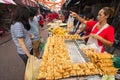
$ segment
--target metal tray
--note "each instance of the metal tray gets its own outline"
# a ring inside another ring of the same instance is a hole
[[[69,53],[72,63],[81,63],[90,62],[90,59],[80,50],[78,45],[77,44],[75,40],[65,40],[65,43]]]

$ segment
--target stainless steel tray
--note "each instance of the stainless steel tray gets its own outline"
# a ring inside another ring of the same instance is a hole
[[[80,63],[89,62],[90,60],[79,48],[79,47],[76,42],[75,40],[65,40],[65,43],[67,47],[69,53],[72,63]]]

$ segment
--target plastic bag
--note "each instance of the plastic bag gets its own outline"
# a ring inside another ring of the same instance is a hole
[[[45,43],[46,43],[44,39],[41,37],[40,39],[41,43],[39,49],[41,54],[42,52],[43,54]]]
[[[67,30],[68,32],[72,32],[73,30],[74,22],[74,18],[71,16],[69,16],[67,23]]]
[[[114,66],[115,67],[120,69],[120,57],[116,55],[114,55],[114,57],[112,59]]]
[[[38,74],[39,74],[40,62],[41,60],[36,58],[36,57],[31,55],[30,58],[28,58],[27,64],[25,72],[25,80],[37,80]]]
[[[102,78],[102,80],[115,80],[115,76],[113,75],[104,75]]]

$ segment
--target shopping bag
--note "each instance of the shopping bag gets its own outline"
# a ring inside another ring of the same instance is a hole
[[[31,55],[30,58],[28,58],[27,64],[25,72],[25,80],[37,80],[37,79],[39,72],[40,64],[41,60],[37,58],[36,57]]]

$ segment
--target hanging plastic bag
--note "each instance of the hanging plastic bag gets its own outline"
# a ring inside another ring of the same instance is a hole
[[[39,72],[40,64],[41,60],[37,58],[36,57],[31,55],[30,58],[28,58],[27,64],[25,72],[25,80],[37,80],[37,79]]]
[[[74,18],[73,17],[69,15],[69,17],[67,23],[67,30],[68,32],[72,32],[73,31],[74,23]]]

